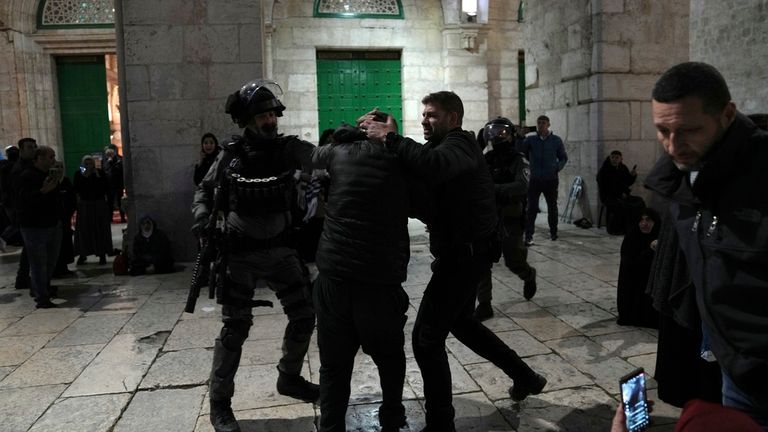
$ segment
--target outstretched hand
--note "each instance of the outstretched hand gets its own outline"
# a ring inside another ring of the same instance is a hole
[[[380,122],[375,120],[375,116],[378,110],[376,109],[364,115],[361,127],[367,134],[368,138],[373,141],[384,142],[386,135],[390,132],[397,133],[397,125],[395,119],[390,115],[387,116],[386,122]]]

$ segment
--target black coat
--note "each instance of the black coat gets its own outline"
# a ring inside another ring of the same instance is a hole
[[[646,179],[647,186],[670,200],[671,220],[675,225],[696,292],[696,301],[702,320],[709,331],[712,350],[720,363],[739,388],[750,395],[755,401],[768,409],[768,324],[768,214],[768,195],[762,190],[768,183],[768,171],[764,168],[768,156],[768,133],[761,131],[745,116],[738,113],[720,141],[709,150],[693,186],[685,173],[678,170],[669,156],[662,157]]]
[[[409,203],[408,182],[401,164],[397,157],[385,149],[383,145],[367,141],[364,134],[334,134],[337,143],[317,148],[313,155],[313,164],[328,170],[330,177],[330,185],[325,210],[325,221],[316,256],[317,269],[325,276],[335,279],[398,284],[406,280],[409,255],[409,237],[407,226]]]
[[[621,162],[617,168],[611,164],[610,157],[607,157],[597,174],[597,181],[601,202],[607,204],[615,202],[621,198],[623,194],[629,194],[631,185],[635,182],[637,176],[632,176],[628,168]]]
[[[653,308],[652,299],[646,292],[646,288],[654,256],[654,251],[650,246],[652,242],[658,238],[661,222],[657,213],[649,208],[642,212],[655,221],[652,231],[647,234],[641,232],[636,221],[623,240],[621,247],[621,257],[617,292],[618,324],[658,328],[658,312]]]

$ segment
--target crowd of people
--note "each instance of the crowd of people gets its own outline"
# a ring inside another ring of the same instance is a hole
[[[120,252],[113,247],[111,226],[115,210],[123,223],[127,222],[121,201],[124,194],[122,159],[114,145],[107,146],[101,156],[86,154],[70,177],[65,174],[63,162],[57,160],[54,148],[38,144],[34,138],[21,138],[16,145],[5,149],[6,159],[0,161],[0,195],[2,207],[0,218],[0,251],[5,251],[8,244],[21,248],[18,269],[14,285],[16,289],[29,289],[37,308],[52,308],[58,305],[50,300],[58,297],[58,287],[51,284],[51,279],[76,276],[68,266],[76,261],[78,267],[85,265],[89,255],[97,256],[99,265],[107,265],[107,256]],[[148,236],[145,231],[140,232],[133,243],[132,274],[142,274],[148,265],[154,265],[157,273],[172,271],[173,263],[171,248],[167,238],[158,228],[152,227]]]
[[[395,432],[408,425],[403,397],[408,296],[403,288],[409,259],[408,218],[421,219],[429,234],[432,274],[421,299],[410,340],[424,385],[426,432],[455,430],[451,375],[445,344],[449,334],[510,377],[509,396],[516,403],[543,392],[549,382],[482,322],[492,317],[492,266],[500,261],[523,282],[523,299],[532,300],[537,292],[537,271],[527,261],[542,193],[547,206],[549,241],[557,241],[559,173],[569,161],[562,138],[552,133],[550,118],[541,114],[533,131],[500,117],[489,120],[477,135],[463,129],[464,107],[459,96],[447,90],[430,93],[421,100],[424,144],[402,135],[393,116],[375,109],[324,134],[322,146],[279,132],[278,121],[285,110],[277,82],[259,79],[246,83],[228,97],[225,110],[243,132],[221,145],[211,132],[203,135],[194,171],[193,232],[204,243],[212,241],[212,226],[218,230],[217,255],[211,268],[224,325],[215,340],[209,385],[210,421],[217,432],[241,430],[231,407],[242,350],[253,324],[253,308],[265,303],[252,299],[261,280],[277,295],[287,319],[275,385],[279,394],[320,405],[319,432],[344,432],[354,360],[359,348],[371,356],[379,371],[382,395],[378,416],[382,432]],[[652,89],[652,118],[665,153],[645,177],[646,197],[654,196],[655,209],[630,191],[639,174],[625,165],[620,150],[610,151],[596,177],[600,202],[606,208],[607,233],[622,236],[617,293],[617,324],[659,329],[656,370],[660,400],[685,409],[675,430],[691,431],[728,423],[743,425],[741,430],[768,430],[768,314],[765,309],[768,253],[768,204],[753,186],[767,184],[760,162],[768,148],[768,135],[738,111],[718,70],[703,63],[685,62],[666,71]],[[93,254],[102,265],[112,249],[109,221],[122,193],[122,163],[115,149],[106,149],[101,169],[89,154],[69,182],[53,150],[27,138],[5,152],[10,162],[0,165],[0,186],[7,222],[2,239],[13,242],[15,226],[23,248],[16,287],[29,287],[39,308],[55,307],[56,289],[49,283],[53,274],[66,274],[75,255],[80,266]],[[143,274],[150,265],[159,273],[174,271],[170,242],[152,217],[143,215],[134,245],[131,274]],[[301,375],[315,329],[321,362],[319,385]],[[625,414],[620,403],[610,431],[627,431]],[[318,275],[311,281],[307,262],[315,261]]]
[[[396,431],[407,424],[401,396],[405,371],[404,328],[408,297],[402,287],[409,257],[407,217],[421,219],[429,233],[432,275],[421,300],[410,340],[423,378],[427,431],[455,431],[450,372],[444,344],[449,333],[511,378],[510,397],[516,402],[543,391],[548,382],[481,322],[492,316],[491,265],[500,260],[524,282],[523,297],[530,301],[537,293],[536,269],[527,263],[527,247],[533,247],[534,225],[542,193],[547,204],[550,241],[558,240],[557,209],[558,176],[568,159],[562,139],[551,132],[550,118],[541,115],[533,132],[500,117],[489,121],[477,135],[462,129],[463,105],[457,94],[443,90],[423,97],[422,125],[425,145],[401,135],[393,117],[376,109],[323,135],[330,145],[317,146],[278,132],[278,119],[283,113],[279,85],[256,79],[229,96],[227,111],[244,132],[222,146],[202,180],[195,174],[194,233],[202,233],[214,213],[222,219],[229,244],[216,265],[226,266],[218,300],[222,304],[223,328],[215,344],[210,386],[211,422],[216,431],[240,431],[231,404],[242,345],[250,332],[255,282],[262,278],[278,296],[288,317],[277,381],[278,393],[320,404],[319,431],[344,431],[354,357],[361,346],[379,368],[383,399],[378,413],[381,431]],[[767,277],[749,278],[765,253],[764,205],[743,193],[733,202],[716,180],[734,183],[735,177],[722,177],[733,166],[710,162],[710,150],[728,161],[729,148],[762,155],[766,137],[738,112],[727,94],[712,102],[709,92],[722,92],[722,76],[707,64],[685,63],[665,73],[653,90],[653,113],[661,144],[667,153],[645,179],[648,188],[668,200],[664,218],[630,190],[638,171],[625,167],[620,150],[612,151],[598,173],[600,202],[607,208],[608,233],[623,235],[617,294],[618,324],[659,328],[659,397],[686,409],[677,430],[691,430],[701,416],[701,404],[712,403],[724,409],[707,411],[715,417],[765,425],[766,351],[764,333],[765,313],[749,306],[758,304]],[[328,180],[319,193],[324,197],[323,225],[314,254],[318,276],[311,282],[290,234],[296,230],[293,192],[303,176],[291,172],[321,170]],[[301,368],[316,321],[321,364],[319,386],[301,377]],[[671,370],[683,367],[706,383],[675,393]],[[739,245],[748,222],[758,229],[753,243]],[[620,406],[612,430],[627,428]],[[722,305],[723,289],[744,291]],[[730,245],[742,248],[743,261],[730,259]],[[200,166],[214,152],[203,145]],[[762,182],[758,171],[748,171],[751,182]],[[692,351],[683,356],[669,353],[673,347]],[[748,206],[734,217],[723,210]],[[750,144],[730,144],[740,138]],[[679,315],[692,319],[680,324]]]

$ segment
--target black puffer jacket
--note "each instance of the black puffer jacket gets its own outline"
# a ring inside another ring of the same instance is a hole
[[[338,131],[333,137],[338,143],[317,148],[313,154],[313,165],[329,170],[330,182],[324,227],[319,243],[316,259],[318,270],[327,277],[345,280],[388,283],[401,283],[406,279],[409,256],[409,239],[407,224],[409,202],[408,183],[398,159],[381,145],[365,140],[365,135],[350,129]]]

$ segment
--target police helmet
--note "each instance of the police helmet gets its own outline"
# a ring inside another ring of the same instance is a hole
[[[513,123],[508,119],[504,117],[498,117],[492,120],[487,123],[483,130],[483,137],[485,142],[493,144],[504,141],[508,141],[514,137],[515,133],[515,129]]]
[[[237,123],[239,127],[245,127],[253,116],[259,114],[269,111],[274,111],[276,116],[281,116],[286,107],[277,99],[283,95],[281,87],[275,82],[271,80],[259,79],[255,79],[244,84],[240,89],[229,96],[226,102],[225,108],[225,112],[231,115],[233,121]]]
[[[10,160],[14,160],[18,158],[19,154],[19,149],[16,147],[12,145],[5,147],[5,154],[6,158]]]

